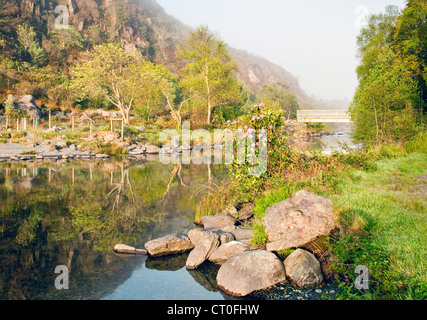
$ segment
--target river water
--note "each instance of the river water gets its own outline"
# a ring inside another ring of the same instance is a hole
[[[158,161],[117,161],[109,161],[0,163],[0,300],[31,300],[79,299],[88,300],[219,300],[232,298],[218,289],[216,285],[217,267],[207,262],[196,270],[187,272],[185,265],[187,254],[156,259],[144,256],[119,255],[113,252],[113,247],[121,242],[141,249],[147,241],[173,233],[186,233],[193,228],[197,205],[205,191],[215,187],[227,178],[227,168],[219,165],[165,165]],[[342,142],[352,142],[349,135],[340,134],[314,140],[304,140],[310,150],[329,150],[339,148]],[[66,266],[69,271],[69,290],[58,290],[55,286],[55,281],[58,276],[55,272],[56,266]]]
[[[159,259],[114,254],[113,248],[118,242],[141,248],[148,240],[174,233],[186,233],[193,227],[197,204],[204,191],[213,187],[228,175],[225,167],[210,165],[164,165],[157,161],[144,162],[140,161],[108,161],[104,162],[6,163],[0,164],[0,299],[112,299],[116,300],[129,299],[157,300],[162,299],[226,299],[215,286],[216,267],[208,264],[198,270],[189,272],[185,268],[186,255]],[[57,290],[55,286],[55,268],[60,265],[69,267],[69,290]]]

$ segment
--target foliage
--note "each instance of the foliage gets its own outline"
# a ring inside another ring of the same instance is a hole
[[[424,212],[427,204],[421,191],[422,183],[419,179],[419,175],[425,174],[426,162],[425,154],[416,153],[407,155],[402,155],[392,159],[385,158],[376,162],[378,170],[374,172],[350,171],[345,174],[342,181],[337,187],[337,193],[331,193],[327,195],[334,203],[335,208],[340,214],[339,223],[341,227],[343,237],[336,242],[331,241],[330,246],[337,260],[335,266],[339,272],[342,285],[340,299],[425,299],[427,292],[427,286],[425,278],[425,266],[424,262],[426,238],[425,227],[426,220]],[[355,290],[353,285],[355,277],[354,270],[357,265],[366,265],[371,270],[369,292],[362,292]]]
[[[192,98],[203,110],[207,116],[206,124],[211,124],[212,111],[216,107],[220,107],[228,104],[241,102],[240,87],[235,77],[234,72],[236,68],[235,62],[231,59],[227,52],[225,43],[217,39],[213,33],[206,26],[202,26],[190,32],[190,37],[180,48],[178,55],[187,62],[186,66],[182,71],[182,84]]]
[[[299,109],[299,105],[297,101],[296,96],[288,90],[288,86],[279,82],[273,85],[264,85],[261,92],[261,100],[272,109],[276,109],[283,110],[284,116],[288,119],[297,119],[297,110]]]
[[[328,245],[331,249],[334,256],[338,261],[333,266],[342,279],[336,279],[340,284],[337,299],[352,299],[357,300],[372,297],[372,295],[379,296],[384,293],[384,286],[387,286],[390,281],[387,275],[389,260],[387,256],[379,246],[375,243],[371,237],[346,236]],[[356,289],[354,284],[357,276],[354,271],[358,265],[364,265],[370,270],[369,279],[369,289],[367,292]]]
[[[419,152],[427,153],[427,133],[423,133],[414,139],[406,143],[406,150],[408,153]]]
[[[422,36],[425,31],[425,19],[427,11],[424,1],[413,0],[409,2],[403,13],[399,15],[398,8],[390,6],[386,8],[386,13],[371,16],[367,27],[363,28],[358,38],[358,43],[361,63],[357,70],[359,81],[359,85],[350,109],[355,125],[355,137],[372,145],[402,140],[406,141],[423,130],[425,121],[426,99],[425,80],[423,76],[425,64],[425,48],[427,44],[427,38]]]
[[[265,179],[273,174],[280,162],[283,148],[286,148],[284,138],[280,131],[283,124],[283,115],[281,110],[270,110],[263,104],[256,105],[248,114],[233,122],[230,119],[227,124],[228,128],[234,131],[237,150],[235,153],[233,144],[233,150],[226,150],[233,155],[233,160],[230,166],[232,176],[234,181],[243,188],[250,190],[255,193],[259,192],[265,189]],[[244,158],[242,158],[241,150],[244,154]],[[265,155],[262,150],[266,150]]]
[[[155,82],[151,80],[155,77],[155,67],[151,62],[145,61],[138,61],[137,57],[128,53],[118,45],[114,44],[102,44],[94,47],[93,51],[87,54],[85,59],[79,66],[74,69],[74,88],[82,93],[81,100],[88,96],[93,97],[103,97],[119,109],[126,124],[129,124],[130,112],[137,98],[141,98],[150,101]]]
[[[37,40],[37,35],[33,27],[26,24],[18,25],[17,31],[17,35],[18,41],[22,49],[21,55],[28,60],[33,64],[39,66],[43,64],[45,60],[45,52],[43,48],[39,44]]]

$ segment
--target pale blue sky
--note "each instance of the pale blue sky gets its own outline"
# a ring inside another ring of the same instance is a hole
[[[358,64],[356,42],[358,31],[357,27],[365,14],[384,12],[386,5],[396,5],[401,9],[405,8],[406,0],[258,0],[157,0],[167,12],[187,25],[194,27],[204,24],[217,33],[219,37],[231,46],[265,58],[283,67],[298,78],[301,86],[308,94],[324,99],[344,99],[351,100],[357,85],[355,70]]]

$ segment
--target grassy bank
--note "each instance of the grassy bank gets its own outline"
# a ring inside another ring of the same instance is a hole
[[[427,155],[423,153],[414,153],[393,159],[382,160],[377,162],[378,171],[366,172],[359,170],[351,170],[341,177],[341,183],[338,184],[337,193],[330,193],[324,194],[334,201],[335,208],[339,214],[339,221],[342,232],[342,238],[331,244],[331,248],[337,260],[335,267],[341,273],[341,280],[348,282],[342,285],[343,293],[342,298],[395,299],[427,299],[427,203],[426,199],[427,191],[426,179],[427,169]],[[366,293],[358,291],[353,288],[354,270],[357,265],[367,265],[371,273],[370,289]]]
[[[309,158],[291,152],[284,158],[288,164],[283,167],[283,160],[277,163],[271,175],[265,178],[264,188],[261,192],[252,190],[243,183],[235,183],[224,188],[217,194],[209,195],[201,205],[201,212],[206,213],[218,213],[225,206],[247,201],[254,202],[255,222],[252,227],[254,231],[253,244],[264,245],[267,239],[261,220],[269,207],[292,196],[296,191],[304,189],[329,198],[334,202],[335,216],[341,231],[339,236],[328,239],[329,260],[333,265],[340,288],[339,299],[427,299],[427,190],[426,179],[427,171],[426,134],[408,143],[382,146],[369,150],[323,156],[319,155]],[[357,276],[354,272],[358,265],[366,265],[370,271],[369,291],[360,291],[355,289],[354,282]]]

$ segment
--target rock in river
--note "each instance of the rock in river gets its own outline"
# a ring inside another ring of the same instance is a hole
[[[141,255],[145,255],[147,254],[147,250],[137,249],[133,247],[122,244],[119,244],[114,247],[114,251],[118,253],[130,254]]]
[[[286,273],[286,275],[290,278],[291,282],[301,288],[307,289],[310,288],[317,287],[322,284],[324,278],[321,269],[320,264],[313,254],[305,250],[298,249],[288,256],[284,262]]]
[[[286,282],[285,269],[283,263],[279,260],[275,254],[264,250],[256,250],[241,253],[234,256],[225,262],[218,272],[217,281],[218,287],[225,292],[234,296],[245,296],[254,291],[266,289],[278,283]]]
[[[174,235],[169,235],[158,239],[152,240],[146,243],[145,247],[150,255],[156,257],[169,255],[181,253],[186,252],[193,249],[194,246],[186,235],[180,234],[172,234]]]
[[[268,251],[274,251],[287,250],[293,248],[303,247],[305,245],[321,236],[328,236],[335,227],[335,223],[333,217],[333,212],[332,201],[307,191],[302,190],[298,192],[291,198],[276,204],[267,210],[265,217],[263,219],[263,224],[265,227],[265,231],[268,235],[267,248]]]
[[[205,229],[209,229],[222,228],[235,225],[237,221],[234,217],[227,213],[223,213],[213,216],[205,216],[201,218],[202,222],[203,225]]]
[[[195,248],[190,254],[187,260],[186,264],[186,268],[190,270],[196,269],[198,267],[211,256],[212,253],[219,247],[220,243],[220,239],[219,235],[213,232],[206,232],[202,237]]]
[[[221,265],[234,256],[240,253],[245,252],[250,250],[250,245],[246,243],[236,241],[232,241],[222,245],[210,256],[209,261],[213,262],[213,263]]]

